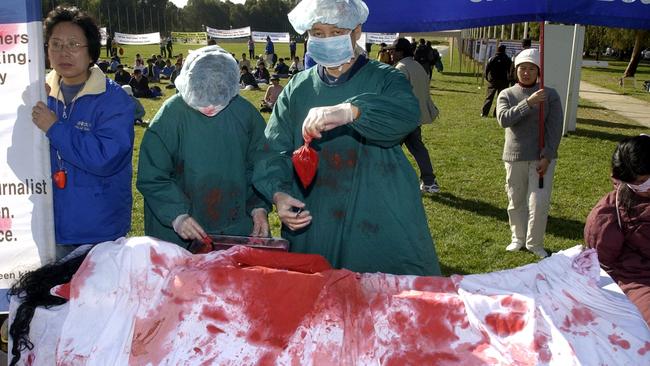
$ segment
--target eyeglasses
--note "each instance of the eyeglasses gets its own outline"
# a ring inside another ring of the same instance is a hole
[[[65,42],[57,40],[51,40],[48,44],[48,49],[55,52],[60,52],[66,50],[73,53],[79,52],[81,48],[88,47],[88,45],[84,45],[79,43],[75,41],[71,41]]]

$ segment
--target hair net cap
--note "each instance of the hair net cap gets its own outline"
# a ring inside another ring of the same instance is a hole
[[[218,106],[225,107],[239,92],[239,69],[237,63],[230,53],[218,46],[207,46],[191,52],[186,59],[178,76],[175,81],[175,85],[182,99],[191,107],[197,110],[211,106]]]
[[[540,55],[538,50],[530,48],[531,49],[526,49],[520,52],[515,58],[515,67],[518,67],[522,63],[528,62],[535,64],[540,69]]]
[[[340,28],[349,29],[353,29],[358,25],[366,22],[369,12],[368,8],[364,2],[360,0],[302,0],[288,15],[288,19],[298,34],[302,34],[306,31],[312,28],[313,24],[320,23],[334,25]]]

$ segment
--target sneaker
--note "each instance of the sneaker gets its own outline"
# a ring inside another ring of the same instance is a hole
[[[420,189],[422,193],[438,193],[440,190],[440,188],[436,180],[434,180],[434,182],[430,185],[426,185],[423,183],[421,183],[420,188]]]
[[[513,251],[518,251],[523,248],[524,244],[519,242],[512,242],[506,247],[506,251],[515,252]]]
[[[533,248],[527,248],[530,252],[534,254],[540,258],[544,258],[548,257],[548,253],[542,248],[540,247],[537,247]]]

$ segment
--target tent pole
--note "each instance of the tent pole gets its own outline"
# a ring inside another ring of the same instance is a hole
[[[528,38],[528,22],[525,22],[524,25],[524,32],[523,39]]]
[[[540,89],[544,89],[544,24],[543,20],[540,24],[540,66],[539,75],[540,85]],[[539,103],[539,124],[538,129],[539,135],[538,139],[539,145],[540,161],[541,159],[541,155],[545,144],[544,141],[544,102]],[[541,190],[544,186],[544,181],[543,174],[540,172],[538,185]]]
[[[572,110],[573,109],[568,106],[572,99],[572,95],[575,91],[573,89],[574,84],[573,82],[574,74],[575,62],[577,43],[579,24],[575,24],[574,27],[572,49],[568,81],[567,94],[564,106],[564,118],[565,116],[563,127],[563,136],[567,136],[570,122],[575,116],[569,115]]]

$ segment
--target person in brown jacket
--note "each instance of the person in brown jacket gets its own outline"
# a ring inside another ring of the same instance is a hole
[[[627,296],[638,308],[646,322],[650,327],[650,135],[641,135],[622,140],[618,145],[612,157],[612,177],[615,182],[615,189],[600,200],[588,216],[584,231],[584,240],[588,247],[596,248],[601,265],[617,283]]]

